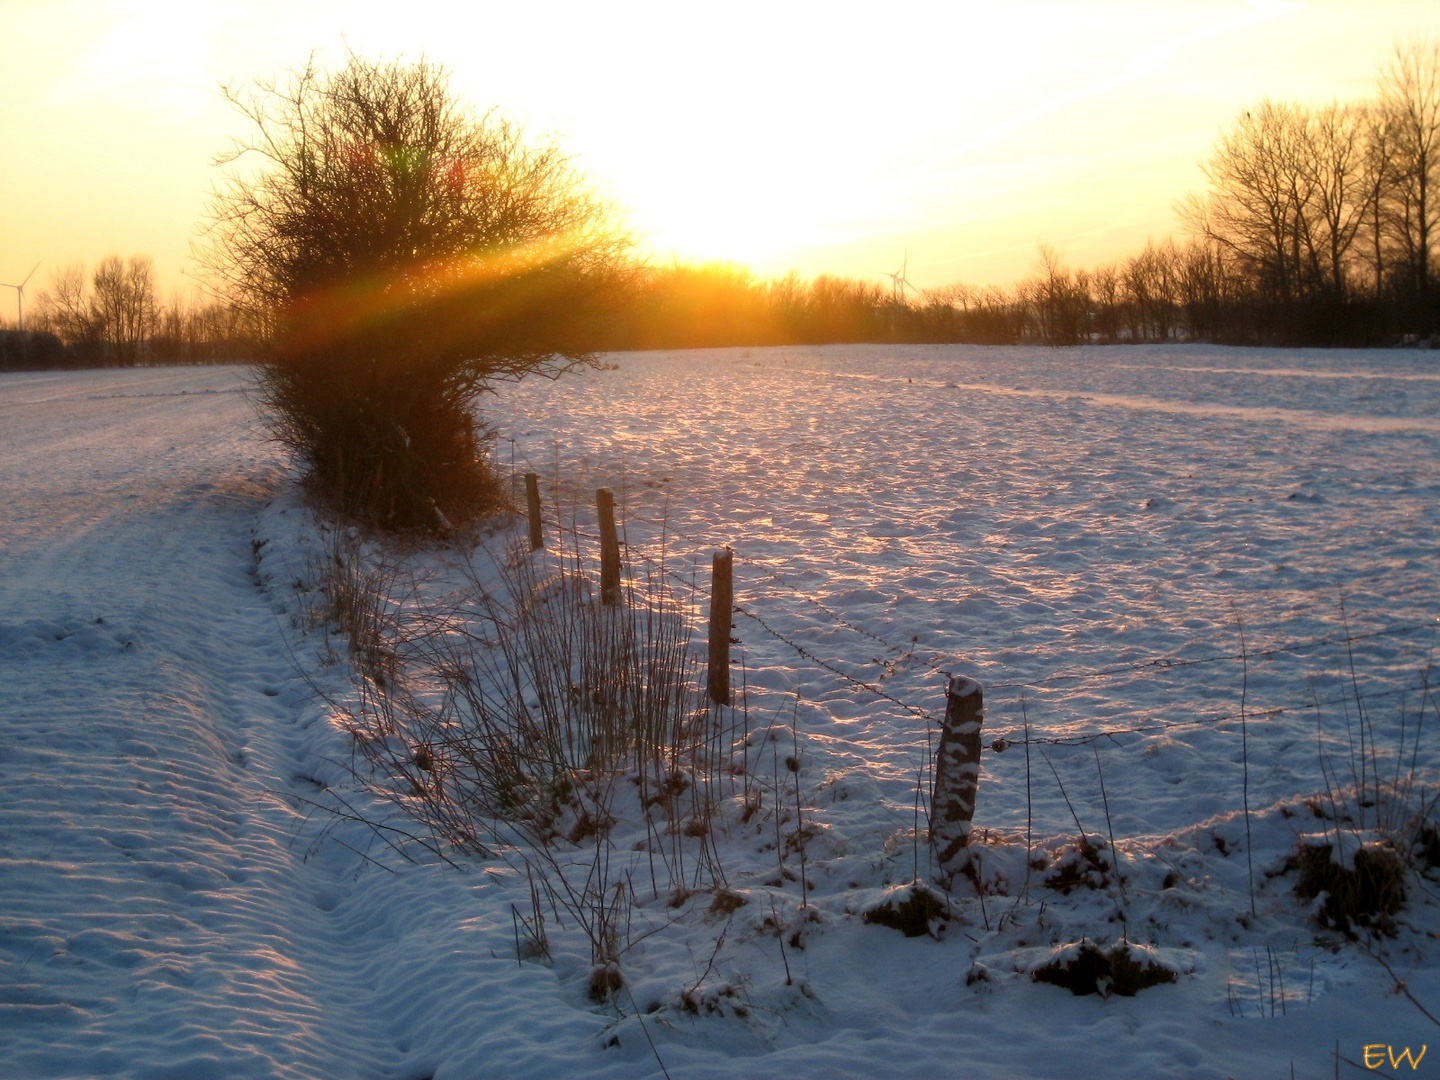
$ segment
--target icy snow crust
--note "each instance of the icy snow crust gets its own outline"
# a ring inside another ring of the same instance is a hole
[[[704,901],[636,916],[670,922],[627,954],[622,1017],[584,998],[584,943],[551,926],[552,965],[517,961],[510,904],[528,910],[526,884],[504,861],[408,861],[370,830],[316,805],[403,825],[356,788],[338,709],[354,687],[326,632],[308,627],[303,594],[322,546],[251,411],[243,368],[0,375],[0,1077],[631,1077],[670,1076],[1254,1076],[1331,1075],[1334,1051],[1357,1063],[1367,1043],[1420,1046],[1434,1032],[1363,950],[1315,927],[1282,866],[1302,838],[1327,828],[1304,801],[1324,788],[1316,744],[1350,777],[1345,718],[1367,710],[1381,774],[1436,770],[1433,700],[1413,741],[1435,629],[1440,510],[1440,374],[1430,353],[1151,348],[1065,350],[835,347],[610,356],[615,369],[508,388],[488,402],[501,467],[540,472],[548,506],[589,530],[593,488],[609,483],[625,505],[631,568],[660,555],[681,579],[707,570],[715,546],[736,550],[736,637],[757,738],[773,723],[781,756],[798,752],[813,922],[799,916],[799,886],[778,881],[773,819],[726,837],[726,875],[749,902],[725,922]],[[957,885],[953,920],[938,940],[863,924],[858,914],[933,867],[911,838],[916,794],[951,673],[985,686],[983,777],[975,817],[986,898]],[[1123,931],[1180,982],[1109,1000],[1030,983],[1028,973],[1085,941],[1120,942]],[[1386,956],[1422,1003],[1440,1005],[1431,887],[1418,878]],[[1242,820],[1242,691],[1252,822]],[[762,741],[756,772],[794,785]],[[1047,868],[1026,874],[1027,836]]]

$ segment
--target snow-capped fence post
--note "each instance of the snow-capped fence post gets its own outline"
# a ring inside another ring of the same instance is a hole
[[[983,720],[983,688],[978,681],[962,676],[953,676],[947,687],[947,708],[935,764],[935,789],[930,835],[944,873],[952,875],[965,869],[969,861],[967,846],[971,831],[980,771],[981,742],[980,733]]]
[[[733,623],[733,552],[727,548],[714,553],[712,561],[712,585],[709,618],[708,676],[707,689],[710,700],[719,705],[731,704],[729,647]]]
[[[537,474],[532,472],[524,475],[529,523],[529,534],[531,549],[536,550],[543,548],[544,544],[541,517],[541,506]]]
[[[596,500],[601,546],[601,599],[603,604],[611,605],[620,603],[621,595],[620,553],[614,513],[614,495],[608,487],[597,488]]]

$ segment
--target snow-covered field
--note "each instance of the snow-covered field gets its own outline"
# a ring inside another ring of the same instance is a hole
[[[322,549],[247,401],[239,368],[0,375],[0,1076],[283,1077],[981,1077],[1334,1076],[1364,1074],[1365,1046],[1421,1047],[1435,1029],[1366,949],[1379,949],[1419,1003],[1440,1014],[1440,913],[1426,879],[1412,875],[1396,938],[1355,943],[1317,929],[1282,865],[1302,834],[1324,828],[1304,799],[1351,785],[1351,765],[1430,780],[1438,768],[1435,702],[1423,693],[1440,612],[1440,371],[1433,354],[1172,348],[1063,350],[837,347],[614,356],[615,369],[507,388],[485,403],[502,468],[540,472],[550,501],[585,524],[591,489],[607,483],[623,497],[633,566],[660,548],[681,576],[724,543],[736,549],[736,631],[755,723],[795,724],[810,890],[816,920],[788,945],[801,897],[760,838],[736,829],[722,848],[731,886],[749,901],[725,920],[694,906],[636,912],[665,925],[627,953],[621,1015],[584,997],[584,940],[552,926],[552,963],[517,962],[511,906],[528,907],[525,880],[502,861],[414,862],[314,803],[384,818],[348,775],[351,750],[333,705],[353,692],[350,673],[305,626],[303,584]],[[938,940],[862,924],[855,911],[887,886],[936,873],[911,830],[948,671],[975,676],[987,687],[982,784],[976,814],[987,897],[956,887],[956,917]],[[1026,971],[1062,944],[1124,936],[1180,971],[1179,982],[1109,999],[1031,983]],[[1063,894],[1044,882],[1075,837],[1077,820],[1124,876]],[[714,1010],[685,1011],[680,992],[695,987]]]

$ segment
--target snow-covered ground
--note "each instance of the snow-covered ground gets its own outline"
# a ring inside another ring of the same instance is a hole
[[[620,1012],[586,1000],[584,940],[552,926],[550,964],[517,961],[511,906],[529,908],[525,879],[503,861],[408,859],[336,807],[379,821],[388,812],[354,784],[341,714],[354,682],[306,619],[303,593],[324,550],[247,402],[240,368],[0,375],[0,1076],[242,1077],[909,1076],[1330,1076],[1363,1074],[1366,1045],[1420,1048],[1435,1029],[1366,949],[1379,949],[1418,1001],[1440,1014],[1440,917],[1427,879],[1412,876],[1397,937],[1378,943],[1318,931],[1282,866],[1301,835],[1325,827],[1304,800],[1351,784],[1352,762],[1374,762],[1383,777],[1436,775],[1436,703],[1422,693],[1440,613],[1440,372],[1431,353],[1148,348],[1064,350],[838,347],[614,356],[615,369],[506,388],[484,403],[503,468],[541,473],[548,503],[587,528],[590,491],[608,483],[623,499],[633,567],[660,550],[681,577],[723,543],[736,550],[736,630],[752,716],[794,735],[814,922],[800,922],[798,884],[776,874],[775,841],[734,828],[721,847],[730,884],[748,903],[723,918],[695,905],[637,911],[663,928],[628,951]],[[862,923],[855,911],[887,887],[936,872],[911,830],[948,671],[980,679],[987,703],[977,824],[986,897],[957,886],[954,919],[937,941]],[[1074,996],[1025,974],[1060,945],[1122,939],[1155,948],[1180,980],[1130,997]],[[1064,893],[1044,883],[1074,841],[1077,820],[1124,876]],[[756,762],[757,779],[794,788],[785,764]]]

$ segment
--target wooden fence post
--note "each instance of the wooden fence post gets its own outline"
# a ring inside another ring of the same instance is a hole
[[[601,547],[601,599],[603,604],[612,605],[621,601],[621,579],[619,546],[614,514],[614,495],[607,486],[597,489],[596,498]]]
[[[531,549],[536,550],[543,548],[544,544],[541,517],[541,506],[538,482],[538,475],[533,473],[526,473],[524,477],[526,490],[527,506],[529,521],[529,530]]]
[[[709,618],[709,639],[707,688],[710,699],[716,704],[727,705],[731,703],[729,646],[733,624],[733,553],[729,548],[714,553],[712,561],[712,588]]]
[[[967,846],[971,831],[980,771],[983,688],[978,681],[962,676],[954,676],[947,686],[947,710],[935,763],[935,791],[931,822],[931,839],[936,848],[942,870],[947,876],[963,871],[970,864]]]

